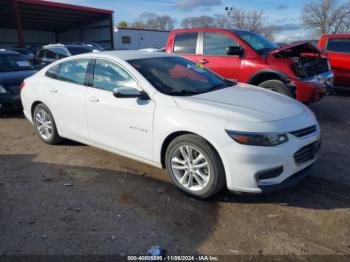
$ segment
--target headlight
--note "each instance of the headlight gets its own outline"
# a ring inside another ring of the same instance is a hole
[[[5,94],[9,92],[1,85],[0,86],[0,94]]]
[[[228,130],[226,130],[227,134],[233,139],[237,142],[241,144],[255,146],[274,146],[282,144],[288,141],[288,137],[286,134],[276,133],[257,133],[243,132],[239,132]]]

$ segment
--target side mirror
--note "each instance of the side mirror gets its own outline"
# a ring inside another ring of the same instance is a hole
[[[143,91],[141,91],[135,88],[125,87],[121,87],[119,88],[115,88],[113,91],[113,95],[118,98],[138,98],[144,100],[148,100],[149,98],[149,96]]]
[[[232,56],[236,55],[239,56],[243,55],[244,51],[240,46],[229,46],[228,48],[227,46],[226,53],[227,55]]]

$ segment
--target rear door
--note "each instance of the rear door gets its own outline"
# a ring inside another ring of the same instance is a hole
[[[86,59],[75,59],[64,62],[51,68],[46,72],[47,80],[45,83],[46,102],[53,115],[60,132],[62,136],[80,141],[86,140],[88,136],[86,122],[84,105],[87,86],[85,84],[86,73],[90,59],[84,58]]]
[[[335,71],[335,85],[340,86],[350,86],[350,38],[332,38],[328,40],[326,47],[327,53],[333,70]]]
[[[241,57],[237,55],[227,55],[227,48],[231,46],[239,46],[239,44],[233,39],[231,35],[219,32],[203,32],[201,36],[202,41],[201,48],[201,52],[203,55],[199,57],[199,63],[201,63],[207,68],[212,70],[220,75],[225,78],[235,80],[239,79],[240,70],[241,66]]]
[[[172,52],[176,54],[184,57],[196,63],[200,62],[199,61],[198,59],[199,55],[198,56],[199,48],[199,33],[197,32],[178,32],[180,33],[176,33],[174,41],[173,48]]]

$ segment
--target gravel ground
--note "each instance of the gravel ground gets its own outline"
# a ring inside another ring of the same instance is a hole
[[[319,161],[313,175],[305,180],[297,187],[262,196],[232,195],[225,191],[209,201],[202,201],[190,198],[177,190],[171,183],[164,171],[84,145],[68,141],[58,146],[49,146],[41,142],[35,135],[33,127],[21,116],[14,115],[0,119],[0,255],[39,255],[43,254],[58,255],[72,255],[145,254],[152,245],[160,245],[170,254],[205,254],[209,255],[264,254],[299,254],[303,255],[350,254],[350,91],[340,90],[334,95],[326,97],[322,102],[310,106],[317,115],[321,124],[323,143]]]

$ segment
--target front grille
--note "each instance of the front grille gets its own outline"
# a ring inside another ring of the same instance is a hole
[[[317,126],[315,125],[313,126],[312,126],[302,129],[291,132],[290,133],[295,136],[300,138],[306,136],[315,132],[317,128]]]
[[[299,165],[303,164],[311,160],[315,159],[316,155],[318,152],[320,148],[320,143],[321,142],[317,141],[304,147],[297,151],[294,155],[294,159],[296,164]]]

